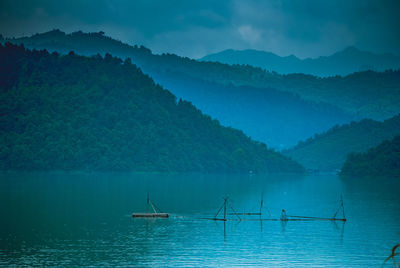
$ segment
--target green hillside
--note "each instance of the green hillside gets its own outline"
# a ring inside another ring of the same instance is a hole
[[[218,122],[203,114],[188,102],[179,100],[168,91],[157,85],[128,59],[123,61],[108,54],[103,58],[99,56],[90,57],[78,56],[73,53],[63,56],[45,51],[32,51],[8,43],[0,46],[0,148],[0,169],[5,170],[118,170],[141,171],[188,171],[223,172],[302,172],[303,168],[295,162],[267,148],[264,144],[251,140],[240,131],[230,128],[222,127]]]
[[[14,43],[24,43],[27,48],[45,48],[51,51],[55,50],[63,53],[67,53],[72,50],[80,54],[91,55],[99,53],[103,55],[107,52],[120,57],[130,57],[146,73],[153,77],[158,83],[163,84],[164,80],[172,74],[176,76],[185,75],[193,78],[204,79],[208,81],[238,86],[254,86],[262,88],[273,88],[277,90],[290,92],[296,94],[309,101],[327,103],[334,106],[359,118],[369,118],[377,120],[382,120],[394,116],[400,112],[400,71],[391,71],[381,72],[365,71],[343,76],[336,76],[324,78],[302,74],[296,74],[280,75],[272,71],[266,71],[260,68],[247,65],[229,65],[216,62],[201,62],[175,55],[167,54],[158,55],[152,54],[150,50],[142,46],[131,46],[106,36],[103,32],[95,33],[84,33],[80,31],[69,34],[57,30],[16,39],[5,39]]]
[[[317,135],[305,141],[301,142],[293,148],[283,153],[291,157],[296,160],[307,168],[312,169],[316,169],[324,171],[334,171],[341,168],[348,154],[354,152],[365,152],[369,149],[376,146],[386,139],[391,139],[395,136],[400,134],[400,114],[383,122],[366,119],[362,121],[335,127],[324,133]]]
[[[400,178],[400,136],[396,136],[395,138],[389,141],[385,141],[376,147],[369,150],[365,153],[353,153],[348,156],[344,164],[340,175],[344,177],[348,176],[355,177],[373,177],[378,176],[393,177]]]
[[[127,45],[106,36],[102,33],[87,33],[78,32],[67,34],[57,30],[46,33],[35,35],[31,37],[9,40],[15,43],[22,43],[27,47],[40,49],[45,48],[51,51],[57,51],[67,54],[72,50],[79,54],[90,55],[110,53],[122,57],[131,57],[133,62],[145,73],[151,76],[156,82],[172,92],[175,96],[191,102],[202,111],[217,119],[225,126],[230,126],[241,130],[254,139],[262,141],[274,148],[287,148],[295,145],[300,140],[307,138],[315,133],[324,131],[336,124],[341,124],[349,122],[355,117],[334,106],[321,102],[306,101],[296,94],[275,89],[266,83],[261,87],[255,87],[252,83],[266,76],[276,76],[260,69],[248,66],[231,66],[223,64],[198,62],[190,59],[168,54],[158,55],[153,54],[147,48]]]

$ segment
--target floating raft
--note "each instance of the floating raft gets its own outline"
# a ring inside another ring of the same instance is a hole
[[[149,195],[147,195],[147,199],[146,212],[144,213],[133,213],[132,216],[134,218],[169,218],[169,214],[168,213],[164,213],[149,199]],[[148,211],[150,205],[154,212],[153,213],[149,213]]]
[[[167,213],[133,213],[132,216],[134,218],[169,218],[169,214]]]
[[[286,217],[290,217],[286,220],[311,220],[309,221],[316,220],[320,220],[337,221],[347,221],[347,219],[345,218],[335,218],[337,217],[329,218],[316,217],[304,216],[291,216],[289,215]],[[295,219],[290,219],[293,218]]]
[[[347,219],[331,218],[311,218],[308,217],[304,218],[292,218],[284,219],[274,218],[270,218],[250,219],[233,219],[213,218],[199,218],[202,219],[206,220],[223,221],[280,221],[284,222],[291,221],[318,221],[322,220],[331,221],[343,221],[343,222],[347,221]]]
[[[227,197],[224,198],[224,202],[213,218],[201,218],[201,219],[226,222],[227,221],[280,221],[284,222],[289,221],[339,221],[346,222],[347,220],[345,216],[343,199],[341,195],[340,203],[339,207],[332,217],[328,218],[324,217],[300,216],[286,215],[286,213],[283,209],[284,214],[285,213],[284,217],[278,218],[262,218],[263,198],[261,199],[259,212],[248,212],[238,213],[234,210],[232,206],[229,206],[233,213],[227,213],[228,199]],[[253,216],[260,216],[260,218],[256,219],[241,218],[239,215],[244,216],[244,215]],[[340,210],[342,213],[343,218],[338,218],[336,217]],[[235,215],[237,218],[227,218],[227,215]],[[223,218],[218,216],[222,210],[223,212]]]

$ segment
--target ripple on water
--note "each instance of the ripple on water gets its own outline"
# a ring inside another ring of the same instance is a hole
[[[324,175],[295,179],[273,179],[252,177],[250,181],[245,177],[216,180],[214,175],[208,183],[204,176],[200,180],[170,176],[156,184],[152,180],[121,175],[116,178],[106,174],[71,178],[70,174],[63,178],[59,173],[57,179],[48,175],[38,178],[22,177],[14,184],[9,180],[6,184],[10,190],[7,195],[0,196],[0,214],[9,216],[6,222],[1,222],[0,251],[0,266],[88,266],[195,267],[201,266],[218,267],[266,266],[273,267],[378,267],[390,253],[391,249],[400,239],[400,208],[399,187],[356,186],[339,180],[336,176]],[[341,223],[314,221],[300,222],[242,221],[217,222],[199,219],[205,215],[212,216],[221,204],[221,197],[229,194],[234,207],[249,210],[258,206],[262,190],[264,194],[264,202],[274,218],[278,218],[282,207],[293,213],[322,216],[331,216],[336,209],[339,196],[343,194],[348,220],[345,224]],[[144,211],[146,192],[150,189],[157,204],[172,213],[170,219],[154,220],[131,219],[132,211]],[[178,184],[182,186],[176,191],[170,185]],[[6,179],[0,179],[0,186]],[[102,193],[100,199],[95,193]]]

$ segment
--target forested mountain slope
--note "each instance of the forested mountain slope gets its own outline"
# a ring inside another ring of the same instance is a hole
[[[348,155],[348,156],[340,174],[341,176],[360,177],[385,177],[400,178],[400,136],[396,136],[394,139],[385,141],[364,153],[355,153]]]
[[[383,122],[379,122],[372,120],[362,120],[362,121],[335,127],[324,133],[315,136],[301,143],[284,153],[301,163],[307,168],[325,171],[333,171],[341,168],[346,159],[347,155],[351,153],[365,152],[369,149],[378,145],[384,140],[391,139],[395,136],[400,134],[400,114]]]
[[[222,127],[218,122],[203,114],[188,102],[179,100],[168,91],[157,85],[128,59],[123,61],[108,54],[103,58],[98,56],[90,57],[78,56],[73,53],[63,56],[56,53],[50,54],[46,51],[32,51],[8,43],[0,46],[0,148],[0,169],[23,170],[118,170],[141,171],[188,171],[223,172],[247,172],[251,170],[255,172],[302,172],[303,168],[295,162],[267,148],[264,144],[251,140],[240,131],[230,128]]]
[[[45,48],[51,51],[55,50],[63,53],[67,53],[72,50],[79,54],[90,55],[99,53],[103,55],[107,52],[119,57],[130,57],[141,68],[143,72],[155,78],[156,82],[162,85],[167,82],[172,73],[177,77],[182,75],[183,79],[187,76],[196,79],[236,86],[253,86],[263,88],[273,88],[280,91],[292,92],[309,101],[327,103],[351,114],[356,119],[369,118],[377,120],[386,119],[400,113],[400,71],[379,72],[367,71],[357,73],[342,77],[338,76],[325,78],[302,74],[296,74],[280,75],[272,71],[268,72],[260,68],[247,65],[230,65],[213,62],[201,62],[171,54],[154,55],[149,49],[142,46],[131,46],[106,36],[103,32],[95,33],[84,33],[80,31],[68,34],[58,30],[54,30],[49,32],[16,39],[4,39],[14,43],[24,43],[26,47],[41,49]],[[169,88],[173,92],[174,88]]]
[[[45,48],[51,51],[57,51],[67,53],[72,50],[85,55],[104,54],[108,52],[121,57],[131,57],[133,62],[139,66],[145,73],[151,75],[153,79],[179,97],[190,101],[204,112],[220,120],[223,125],[239,128],[252,137],[262,141],[275,148],[286,148],[293,145],[317,132],[325,131],[334,125],[348,122],[357,117],[344,111],[336,106],[322,102],[306,101],[296,93],[288,93],[271,86],[273,80],[281,80],[281,76],[266,72],[260,69],[249,66],[232,66],[216,63],[204,63],[170,54],[155,55],[149,50],[143,47],[131,46],[107,37],[102,33],[91,33],[87,34],[80,32],[68,34],[56,30],[35,36],[8,40],[15,43],[24,43],[27,47],[40,49]]]
[[[170,73],[165,75],[155,74],[157,80],[162,80],[165,87],[173,89],[174,94],[190,101],[203,112],[215,116],[224,126],[232,126],[242,130],[253,138],[264,142],[269,146],[280,149],[294,146],[299,140],[308,138],[314,134],[328,129],[333,125],[350,121],[352,117],[335,107],[330,105],[303,100],[299,96],[286,92],[279,91],[272,88],[260,88],[249,86],[233,86],[229,84],[221,84],[200,79],[193,78],[188,75]]]

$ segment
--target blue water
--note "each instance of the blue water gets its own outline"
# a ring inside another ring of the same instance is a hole
[[[105,266],[172,267],[260,266],[279,267],[379,267],[390,254],[393,246],[400,242],[400,183],[377,178],[371,181],[352,179],[342,181],[336,175],[288,176],[246,175],[242,176],[182,174],[178,175],[111,173],[2,173],[0,179],[0,212],[2,216],[0,226],[0,266]],[[263,218],[279,218],[283,208],[291,215],[306,215],[324,217],[331,217],[339,206],[340,195],[343,195],[347,222],[311,221],[286,222],[274,221],[239,221],[217,222],[200,219],[204,217],[213,217],[223,201],[222,197],[229,196],[229,205],[239,212],[258,211],[262,192],[264,197]],[[170,219],[143,220],[131,218],[131,212],[145,212],[147,191],[154,203],[164,211],[172,213]],[[393,267],[391,261],[384,266]]]

